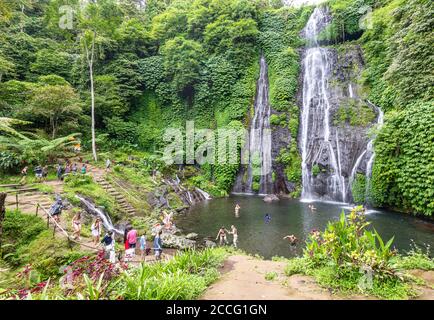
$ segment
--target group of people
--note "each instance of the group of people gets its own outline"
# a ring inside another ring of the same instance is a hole
[[[234,235],[233,236],[233,245],[236,249],[237,248],[238,238],[238,232],[237,228],[233,225],[232,225],[230,230],[227,230],[223,225],[218,232],[216,239],[216,241],[219,240],[219,245],[228,244],[227,235],[228,234]]]
[[[45,180],[47,178],[48,174],[48,166],[43,166],[37,165],[34,170],[36,179],[37,182],[41,182]],[[21,175],[22,177],[20,183],[21,184],[25,184],[28,173],[28,166],[25,166],[21,171]]]
[[[143,261],[147,255],[149,255],[152,249],[154,249],[156,260],[160,260],[163,252],[163,246],[161,238],[162,230],[159,230],[156,234],[153,243],[153,248],[148,247],[146,234],[143,234],[139,237],[136,229],[129,225],[125,227],[123,240],[125,249],[123,261],[127,262],[132,260],[136,255],[138,248],[140,251],[140,256]],[[115,263],[116,259],[115,250],[115,239],[113,231],[108,230],[102,240],[100,239],[102,228],[102,223],[100,218],[96,218],[91,227],[94,246],[98,246],[100,243],[104,246],[106,257],[110,262]],[[118,260],[121,260],[120,255]]]
[[[87,165],[86,163],[82,163],[81,167],[79,170],[79,165],[76,163],[71,163],[67,162],[64,167],[60,162],[57,166],[56,173],[58,180],[63,180],[65,176],[70,175],[68,174],[73,174],[75,175],[80,171],[81,174],[86,174],[87,172]]]

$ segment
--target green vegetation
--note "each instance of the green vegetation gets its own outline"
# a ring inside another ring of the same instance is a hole
[[[66,192],[68,200],[73,204],[79,205],[80,200],[75,196],[78,194],[89,198],[93,200],[97,206],[101,206],[110,216],[114,221],[119,218],[120,210],[119,206],[117,201],[104,190],[100,185],[93,181],[92,177],[88,175],[83,175],[79,174],[77,175],[68,175],[65,179],[64,191]]]
[[[369,196],[373,203],[380,206],[388,206],[423,214],[431,217],[434,212],[434,168],[432,158],[434,147],[434,124],[433,120],[434,112],[434,103],[422,103],[413,105],[405,110],[389,114],[385,125],[379,133],[375,142],[375,148],[377,155],[373,170],[372,185]]]
[[[363,208],[357,207],[346,218],[343,212],[338,222],[330,222],[324,232],[315,231],[311,233],[302,257],[289,260],[286,270],[287,275],[299,273],[314,276],[319,284],[345,294],[357,293],[368,294],[387,299],[405,299],[416,295],[411,285],[413,278],[403,271],[412,268],[419,268],[427,270],[433,269],[433,260],[419,250],[411,253],[407,256],[401,256],[391,249],[393,238],[386,243],[381,238],[376,231],[367,230],[368,223],[365,219]]]
[[[0,260],[4,262],[15,271],[20,269],[29,270],[30,274],[28,279],[14,279],[12,275],[6,274],[0,277],[0,287],[4,287],[4,283],[13,288],[18,288],[28,280],[33,284],[43,281],[51,277],[57,277],[62,275],[61,267],[79,258],[84,254],[77,250],[73,250],[65,239],[57,237],[53,239],[53,234],[51,230],[46,230],[46,223],[39,217],[32,215],[24,214],[18,211],[7,211],[3,226],[3,247],[2,245],[3,256]]]
[[[281,149],[279,155],[276,159],[276,161],[286,166],[284,171],[288,180],[295,183],[296,187],[295,191],[291,193],[291,196],[295,198],[300,196],[301,192],[302,173],[301,164],[302,160],[300,155],[295,144],[292,144],[289,150],[287,149]]]
[[[318,164],[314,164],[316,165],[313,165],[312,170],[312,174],[315,178],[321,171],[321,170]]]
[[[198,298],[203,291],[220,276],[217,270],[227,254],[225,249],[207,249],[200,251],[188,251],[177,254],[171,261],[152,264],[143,264],[136,268],[131,269],[117,270],[99,256],[95,258],[84,257],[70,264],[67,267],[77,271],[73,279],[74,284],[73,289],[59,286],[55,281],[45,282],[40,285],[32,283],[38,290],[30,296],[27,292],[23,297],[37,300],[78,299],[94,300],[109,299],[144,300],[186,300]],[[99,271],[105,269],[105,274]],[[14,292],[7,293],[13,296]],[[30,276],[26,272],[26,277]]]
[[[366,201],[366,185],[367,181],[366,180],[366,176],[362,174],[356,174],[355,178],[351,185],[351,189],[353,197],[354,203],[357,204],[364,204]]]
[[[265,275],[265,280],[270,281],[276,280],[274,279],[279,275],[275,272],[267,272]]]
[[[372,181],[369,186],[368,197],[371,203],[378,206],[386,206],[406,212],[431,216],[433,212],[434,191],[431,179],[433,175],[432,167],[426,160],[433,151],[433,93],[431,71],[434,67],[431,57],[431,44],[433,40],[433,33],[430,27],[434,14],[434,7],[431,1],[417,0],[386,0],[382,1],[364,0],[329,0],[328,4],[333,16],[333,23],[322,35],[323,39],[333,43],[339,43],[338,48],[347,45],[342,41],[353,40],[362,47],[366,64],[360,82],[364,87],[363,95],[386,112],[386,124],[379,132],[375,144],[376,157],[374,163]],[[358,126],[365,126],[375,117],[369,107],[351,104],[340,107],[334,117],[335,124],[347,123]],[[356,181],[356,190],[361,191],[360,184]]]
[[[178,300],[195,299],[213,282],[219,277],[217,268],[222,262],[226,255],[225,249],[217,248],[219,249],[208,249],[201,251],[189,251],[179,254],[172,260],[166,263],[162,263],[151,265],[143,265],[132,272],[125,272],[115,286],[115,294],[126,299],[133,300],[151,299]]]
[[[368,106],[364,104],[359,104],[353,99],[349,99],[347,104],[341,104],[338,109],[334,116],[334,124],[339,125],[348,124],[352,126],[361,126],[365,127],[369,125],[376,119],[376,115],[374,111]]]
[[[388,1],[388,2],[373,13],[373,28],[366,31],[362,39],[368,66],[365,73],[365,81],[370,90],[369,95],[371,100],[386,110],[398,110],[398,112],[391,112],[383,129],[380,133],[375,144],[377,156],[374,168],[371,196],[374,203],[393,207],[431,216],[434,209],[432,180],[433,168],[427,161],[433,151],[433,107],[432,100],[434,95],[431,83],[431,72],[433,65],[429,58],[433,34],[428,26],[433,17],[434,8],[431,2],[413,0],[407,1]]]

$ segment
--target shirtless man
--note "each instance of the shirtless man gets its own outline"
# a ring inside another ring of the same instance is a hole
[[[291,246],[297,245],[296,244],[298,240],[295,236],[296,235],[288,235],[283,238],[284,240],[287,239],[289,240]]]
[[[239,204],[237,203],[235,207],[235,215],[238,219],[239,215],[239,212],[240,208],[241,208]]]
[[[233,235],[233,244],[235,248],[237,248],[238,236],[237,230],[235,226],[233,224],[231,227],[231,231],[228,232],[228,233]]]

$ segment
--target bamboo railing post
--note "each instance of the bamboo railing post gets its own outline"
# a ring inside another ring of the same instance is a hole
[[[39,203],[37,203],[36,206],[36,211],[35,216],[38,216],[39,207]]]
[[[18,191],[16,194],[16,210],[20,209],[19,208],[19,206],[18,199],[19,201],[18,196]]]
[[[49,229],[49,216],[47,213],[47,229]]]
[[[55,238],[56,227],[56,223],[54,223],[53,232],[53,238]]]

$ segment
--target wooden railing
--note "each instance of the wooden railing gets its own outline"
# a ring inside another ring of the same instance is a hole
[[[0,185],[0,187],[5,188],[15,188],[13,189],[5,190],[1,191],[7,194],[15,194],[15,202],[16,208],[18,211],[19,207],[19,194],[23,192],[33,191],[38,190],[37,188],[33,187],[23,188],[19,189],[19,187],[24,187],[20,184],[7,184],[3,185]]]
[[[63,229],[63,228],[49,212],[48,210],[43,207],[40,203],[36,203],[36,210],[35,215],[37,216],[39,212],[39,208],[43,210],[47,217],[47,227],[49,230],[50,226],[50,220],[53,224],[53,238],[55,237],[56,231],[57,229],[61,231],[66,237],[71,248],[72,248],[72,243],[75,243],[93,250],[99,251],[99,249],[81,242],[75,240],[75,239],[71,238],[67,231]]]

